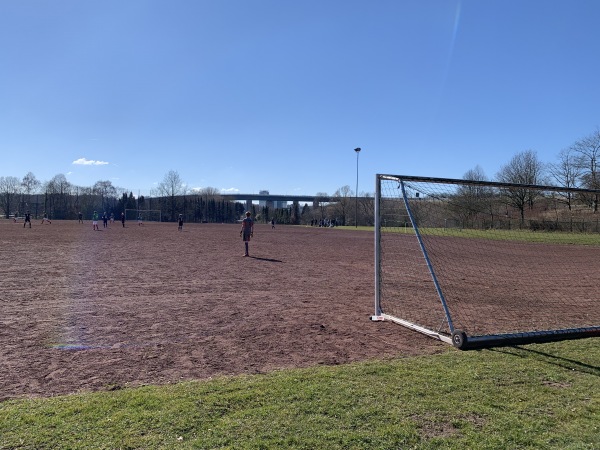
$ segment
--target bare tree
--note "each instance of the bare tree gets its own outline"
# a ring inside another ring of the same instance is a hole
[[[347,215],[352,204],[352,192],[350,187],[347,185],[336,190],[333,196],[335,200],[335,205],[333,209],[335,215],[341,219],[341,224],[346,226],[346,221]]]
[[[475,219],[477,215],[485,211],[488,205],[487,203],[490,196],[490,189],[482,185],[470,184],[459,185],[457,189],[456,195],[450,205],[450,208],[457,216],[463,226],[467,225]],[[487,178],[482,168],[478,165],[473,169],[468,170],[463,176],[464,180],[480,182],[485,181]],[[493,221],[493,212],[492,214],[492,223]]]
[[[176,215],[178,208],[178,198],[185,195],[188,192],[185,184],[177,171],[170,170],[165,176],[162,182],[158,184],[157,188],[152,191],[152,196],[162,197],[166,204],[167,209],[169,212],[170,220],[175,220]]]
[[[363,223],[370,226],[374,225],[375,209],[375,195],[372,193],[364,192],[359,195],[359,209],[361,213]]]
[[[548,169],[549,173],[559,186],[570,188],[578,187],[583,171],[581,158],[572,148],[563,149],[559,154],[559,161],[556,163],[549,164]],[[572,210],[573,193],[568,191],[558,194],[562,200],[558,200],[567,204],[569,210]]]
[[[28,172],[23,178],[21,182],[21,194],[20,207],[21,211],[29,210],[29,205],[32,199],[31,200],[32,195],[38,191],[41,185],[41,183],[35,176],[32,172]]]
[[[3,209],[5,218],[9,218],[11,212],[11,208],[15,208],[15,203],[19,202],[17,197],[20,192],[21,186],[20,180],[18,178],[11,176],[5,177],[0,177],[0,207]]]
[[[478,165],[476,165],[474,169],[470,169],[463,175],[463,179],[471,181],[487,181],[487,177],[482,167]]]
[[[573,152],[580,156],[580,158],[578,162],[583,173],[586,178],[586,183],[585,187],[592,189],[597,189],[600,185],[600,178],[598,175],[598,164],[600,157],[600,130],[596,130],[595,132],[586,137],[575,142],[571,148]]]
[[[71,195],[71,191],[72,185],[69,183],[64,174],[56,174],[50,181],[46,182],[44,187],[45,197],[45,201],[44,210],[52,217],[59,219],[63,219],[67,217],[69,210],[69,203]]]
[[[96,208],[95,203],[97,200],[93,188],[90,187],[72,186],[71,191],[74,197],[73,204],[76,213],[81,213],[85,217],[91,216],[92,211]]]
[[[316,206],[318,206],[320,212],[320,216],[321,216],[320,220],[324,220],[326,216],[327,206],[324,200],[328,197],[327,193],[323,192],[317,192],[315,196],[315,202]]]
[[[200,190],[198,194],[209,197],[216,198],[220,197],[220,190],[216,188],[212,187],[205,187]]]
[[[23,178],[21,182],[21,186],[23,187],[23,194],[30,195],[37,191],[41,185],[40,181],[38,180],[32,172],[28,172]]]
[[[207,222],[211,219],[216,220],[216,205],[221,199],[220,190],[213,187],[205,187],[197,191],[200,201],[196,203],[196,210],[195,217],[199,220]]]
[[[101,209],[105,212],[110,208],[110,204],[112,199],[113,206],[117,199],[117,188],[113,186],[111,181],[105,180],[107,181],[97,181],[92,188],[93,192],[101,198]]]
[[[597,130],[588,136],[577,141],[570,149],[579,156],[578,162],[581,173],[580,175],[583,187],[590,189],[596,189],[600,188],[600,177],[598,173],[598,166],[600,155],[600,130]],[[593,209],[595,214],[598,210],[598,203],[599,199],[597,193],[595,195],[581,199]]]
[[[499,182],[515,184],[534,185],[543,183],[545,170],[544,164],[539,160],[535,151],[528,150],[517,154],[510,161],[510,162],[501,168],[496,177]],[[519,211],[522,225],[524,223],[526,205],[532,210],[535,200],[542,194],[537,190],[524,187],[511,187],[502,190],[508,205],[515,207]]]

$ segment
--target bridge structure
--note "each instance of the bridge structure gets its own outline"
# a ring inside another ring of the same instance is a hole
[[[334,197],[328,196],[324,196],[288,195],[262,194],[219,194],[222,198],[237,201],[244,201],[246,205],[246,209],[250,210],[252,206],[253,201],[264,201],[268,207],[272,207],[275,201],[280,202],[284,201],[289,202],[297,202],[301,205],[305,203],[311,203],[313,207],[318,207],[320,203],[328,203],[337,201]]]

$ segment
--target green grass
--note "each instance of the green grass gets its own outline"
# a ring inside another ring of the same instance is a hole
[[[357,230],[374,232],[374,227],[372,226],[357,226],[359,227],[353,226],[336,226],[335,229],[352,230]]]
[[[490,229],[483,230],[477,229],[441,228],[419,228],[421,235],[462,237],[468,239],[476,238],[481,239],[508,241],[515,241],[550,244],[583,245],[600,246],[600,233],[555,232],[541,231],[533,231],[526,229],[514,229],[510,230]],[[381,230],[385,233],[397,233],[414,235],[414,230],[410,227],[389,227]],[[374,231],[374,227],[363,226],[355,227],[346,226],[336,228],[351,230]]]
[[[150,386],[98,393],[82,394],[42,399],[23,399],[0,403],[0,449],[114,449],[227,448],[379,449],[600,449],[600,346],[597,338],[548,344],[467,352],[451,349],[439,355],[318,368],[280,371],[264,375],[232,377],[156,387]]]
[[[551,232],[524,230],[498,230],[494,229],[490,230],[454,229],[430,229],[420,229],[422,234],[460,237],[507,241],[516,241],[549,244],[582,245],[600,245],[600,234],[584,233]]]
[[[446,236],[458,237],[470,239],[476,238],[481,239],[508,241],[515,241],[550,244],[581,245],[587,245],[600,246],[600,234],[596,233],[577,233],[522,230],[517,229],[513,230],[505,230],[491,229],[487,230],[471,229],[445,228],[419,228],[421,235]],[[414,229],[408,228],[388,228],[383,232],[393,232],[405,234],[414,234]]]

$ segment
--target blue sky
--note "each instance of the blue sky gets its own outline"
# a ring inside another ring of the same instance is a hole
[[[0,176],[22,177],[31,170],[41,182],[63,173],[71,183],[87,187],[102,179],[136,193],[146,194],[172,170],[176,170],[189,188],[213,187],[223,191],[254,193],[265,188],[274,194],[331,194],[344,185],[356,188],[356,147],[363,148],[359,156],[359,192],[374,192],[374,174],[380,173],[460,178],[478,164],[490,178],[519,151],[534,150],[543,162],[556,162],[559,152],[600,127],[600,59],[600,2],[591,0],[249,0],[0,0]]]

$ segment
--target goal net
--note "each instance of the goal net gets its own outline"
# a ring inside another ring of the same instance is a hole
[[[600,233],[598,203],[600,190],[592,190],[378,174],[376,180],[375,223],[375,312],[372,320],[390,320],[464,349],[600,336]]]
[[[127,221],[136,221],[140,219],[144,222],[161,222],[161,210],[145,210],[129,209],[125,209],[125,217]]]

